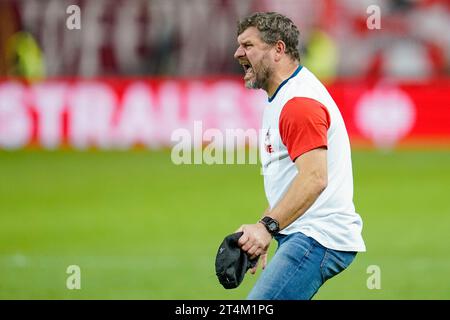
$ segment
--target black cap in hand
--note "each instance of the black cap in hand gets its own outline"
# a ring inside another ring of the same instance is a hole
[[[229,289],[237,288],[241,283],[248,269],[252,268],[256,265],[258,258],[250,260],[246,252],[241,249],[238,244],[238,240],[242,236],[243,232],[237,232],[229,235],[225,237],[218,250],[215,263],[216,274],[220,282],[224,288]]]

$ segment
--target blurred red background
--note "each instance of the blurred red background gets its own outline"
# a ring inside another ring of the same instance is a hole
[[[20,148],[36,144],[50,149],[66,145],[78,148],[94,147],[119,148],[142,144],[151,148],[171,145],[170,133],[181,126],[191,130],[193,120],[203,120],[204,128],[215,127],[223,130],[230,127],[257,128],[261,109],[265,99],[264,94],[244,90],[241,79],[241,68],[232,58],[236,45],[236,22],[253,11],[277,11],[287,15],[300,27],[302,63],[324,81],[341,109],[353,143],[390,148],[399,145],[450,145],[450,34],[450,3],[446,1],[353,1],[349,0],[283,1],[194,0],[190,1],[102,0],[67,1],[51,0],[7,0],[0,3],[0,142],[0,148]],[[71,15],[66,9],[74,4],[80,7],[81,29],[68,29],[66,22]],[[367,26],[371,5],[377,6],[381,12],[380,29],[371,30]]]

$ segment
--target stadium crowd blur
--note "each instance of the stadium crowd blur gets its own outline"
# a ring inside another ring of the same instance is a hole
[[[241,69],[232,58],[236,45],[236,23],[238,19],[254,11],[277,11],[287,15],[300,27],[302,46],[302,62],[322,78],[332,81],[337,76],[341,78],[352,77],[362,78],[385,77],[403,79],[423,80],[450,75],[450,1],[444,0],[256,0],[71,0],[1,0],[0,8],[0,76],[50,77],[71,76],[87,77],[108,76],[193,76],[242,74]],[[67,7],[74,3],[81,8],[81,30],[70,30],[66,27]],[[370,30],[365,23],[370,15],[367,10],[373,4],[381,9],[381,29]]]

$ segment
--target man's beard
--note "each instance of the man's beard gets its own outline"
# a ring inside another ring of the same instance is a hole
[[[260,64],[257,69],[257,71],[253,66],[252,71],[255,75],[250,79],[245,82],[245,84],[246,88],[251,89],[260,89],[267,90],[268,86],[268,81],[271,74],[271,69],[267,67],[265,67],[261,62]]]

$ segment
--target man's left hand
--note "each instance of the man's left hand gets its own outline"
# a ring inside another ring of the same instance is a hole
[[[247,252],[250,258],[253,259],[261,255],[266,254],[273,236],[268,232],[266,228],[263,224],[259,222],[255,224],[243,225],[236,232],[243,232],[243,234],[239,239],[238,243],[243,251]]]

